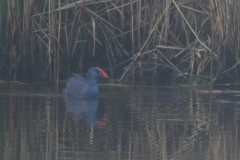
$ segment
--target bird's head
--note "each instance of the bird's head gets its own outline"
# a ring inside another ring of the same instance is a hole
[[[101,69],[102,68],[96,67],[92,67],[88,70],[87,75],[87,79],[96,79],[99,75],[99,77],[108,78],[109,78],[106,72]]]

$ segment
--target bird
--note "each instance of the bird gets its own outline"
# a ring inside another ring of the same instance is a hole
[[[90,67],[85,78],[79,74],[73,73],[73,76],[68,79],[66,86],[61,93],[65,96],[98,96],[99,94],[99,92],[96,80],[97,77],[109,78],[106,72],[104,72],[101,68],[97,67]]]

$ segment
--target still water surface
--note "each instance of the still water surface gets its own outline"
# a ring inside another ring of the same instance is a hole
[[[99,98],[71,98],[62,97],[60,92],[54,93],[52,86],[39,84],[35,85],[9,84],[0,84],[0,160],[117,160],[210,160],[240,160],[240,136],[239,132],[240,112],[240,92],[229,93],[222,93],[216,92],[209,94],[207,90],[192,88],[171,88],[149,87],[140,87],[105,85],[100,86],[100,90],[101,94]],[[216,90],[225,90],[229,88],[213,88]],[[61,89],[65,86],[60,86]]]

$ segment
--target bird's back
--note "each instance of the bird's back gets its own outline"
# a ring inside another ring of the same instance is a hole
[[[67,84],[64,90],[63,89],[63,94],[69,96],[95,96],[99,94],[98,88],[97,84],[93,83],[90,82],[90,81],[83,77],[79,74],[73,74],[73,76],[68,79]]]

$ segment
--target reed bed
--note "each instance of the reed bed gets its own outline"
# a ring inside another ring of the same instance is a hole
[[[123,82],[127,81],[158,84],[163,81],[174,83],[202,83],[203,78],[207,83],[214,82],[238,81],[239,53],[239,1],[209,0],[197,0],[193,1],[185,0],[102,0],[98,1],[88,0],[59,0],[51,1],[45,0],[41,1],[21,0],[2,0],[0,4],[1,17],[0,21],[1,43],[0,47],[1,65],[1,79],[29,81],[44,80],[58,82],[59,79],[65,79],[72,72],[84,72],[91,66],[97,65],[109,70],[111,77]]]

